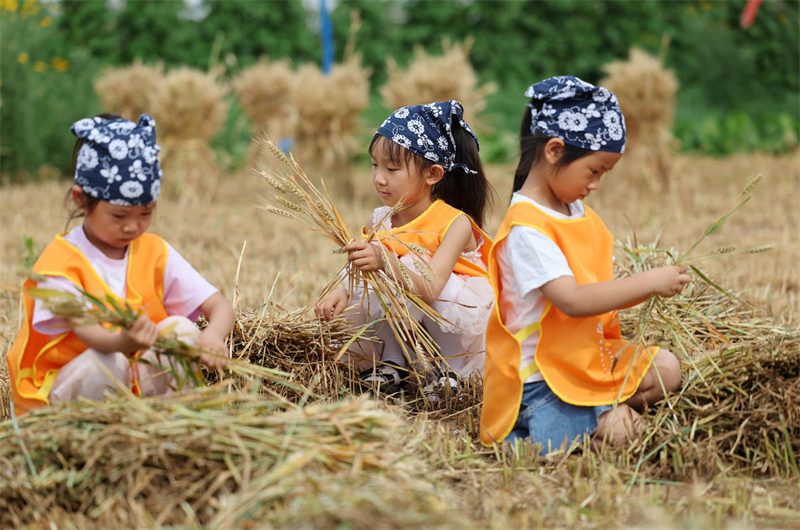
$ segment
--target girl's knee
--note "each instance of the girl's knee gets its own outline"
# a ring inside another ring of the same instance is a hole
[[[655,359],[655,366],[667,392],[673,392],[679,389],[681,384],[681,370],[680,363],[674,354],[668,350],[660,349]]]
[[[600,444],[605,443],[614,446],[621,446],[626,444],[632,439],[636,437],[642,432],[644,425],[644,418],[632,408],[625,404],[619,404],[616,408],[603,412],[598,419],[598,425],[593,435],[594,440]]]

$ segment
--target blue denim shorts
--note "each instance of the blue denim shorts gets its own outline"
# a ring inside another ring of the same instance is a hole
[[[566,403],[555,394],[543,380],[524,384],[520,411],[515,425],[505,441],[513,445],[517,439],[527,438],[532,442],[541,444],[540,455],[562,447],[566,440],[567,446],[577,438],[581,438],[585,434],[591,434],[597,428],[599,416],[604,412],[612,409],[612,405],[588,406],[578,406]]]

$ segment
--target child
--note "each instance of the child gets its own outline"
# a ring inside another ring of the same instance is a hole
[[[398,262],[403,264],[413,284],[409,285],[451,325],[437,323],[413,311],[438,345],[447,365],[441,367],[442,377],[428,386],[427,393],[432,397],[446,385],[457,387],[458,379],[483,370],[484,333],[493,298],[486,270],[486,256],[491,241],[481,230],[491,189],[484,174],[478,152],[478,140],[465,121],[461,104],[456,100],[401,108],[390,115],[378,129],[370,145],[373,184],[385,206],[375,210],[365,227],[365,232],[378,228],[377,237],[372,242],[356,241],[345,247],[354,266],[363,271],[394,270],[394,277],[400,277]],[[375,325],[376,334],[383,342],[382,352],[375,352],[366,344],[355,347],[372,360],[361,376],[366,382],[378,385],[387,393],[402,388],[407,371],[407,360],[390,327],[384,323]],[[375,295],[359,291],[350,296],[342,286],[316,306],[317,314],[329,320],[336,317],[354,300],[361,303],[359,313],[353,317],[359,324],[384,318]],[[389,238],[390,233],[405,244],[420,245],[427,250],[433,277],[427,280],[416,272],[413,255],[408,248]],[[390,216],[391,210],[401,199],[404,208]],[[378,247],[383,242],[385,254]]]
[[[100,325],[71,328],[70,322],[55,318],[36,300],[26,298],[24,324],[7,357],[14,403],[17,414],[80,397],[99,400],[115,378],[142,396],[168,393],[175,379],[157,366],[130,362],[123,354],[139,353],[139,358],[161,365],[152,349],[160,330],[168,327],[182,339],[220,357],[204,355],[199,360],[210,367],[224,366],[227,349],[224,342],[234,323],[233,307],[164,240],[146,232],[152,219],[160,189],[161,177],[155,140],[155,121],[144,114],[136,124],[113,115],[101,115],[73,123],[71,130],[79,138],[72,156],[76,182],[69,191],[75,207],[69,219],[84,216],[82,225],[56,237],[45,249],[32,270],[45,277],[37,286],[77,294],[79,289],[99,297],[110,296],[144,312],[129,330],[111,331]],[[192,323],[202,312],[210,323],[202,333]],[[37,283],[29,280],[25,285],[32,288]]]
[[[624,120],[615,96],[606,89],[589,84],[571,75],[547,79],[530,87],[525,95],[532,98],[524,115],[520,139],[521,157],[515,176],[511,204],[489,256],[489,273],[497,304],[488,323],[481,438],[485,445],[528,437],[546,450],[594,432],[595,443],[621,444],[641,428],[642,417],[635,410],[660,399],[680,386],[680,366],[673,353],[656,347],[645,348],[621,340],[617,310],[644,302],[650,295],[675,296],[691,280],[682,266],[662,267],[619,280],[613,280],[613,238],[598,216],[581,201],[597,188],[601,177],[612,169],[625,150]]]

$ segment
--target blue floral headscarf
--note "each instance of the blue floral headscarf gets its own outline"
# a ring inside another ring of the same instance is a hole
[[[626,140],[624,118],[615,95],[607,89],[593,85],[573,76],[557,76],[542,81],[531,86],[525,91],[525,96],[542,102],[541,109],[537,112],[530,103],[532,113],[531,132],[539,131],[551,138],[558,138],[571,145],[591,150],[624,153]]]
[[[392,113],[378,129],[377,133],[413,152],[440,165],[447,171],[459,167],[470,173],[477,173],[463,164],[455,163],[456,146],[452,131],[453,120],[457,120],[461,127],[469,133],[478,145],[478,139],[463,118],[463,108],[460,102],[453,100],[450,101],[403,107]]]
[[[84,141],[78,153],[76,166],[75,181],[85,193],[93,197],[118,205],[145,205],[156,201],[160,193],[162,172],[159,166],[158,155],[160,148],[156,143],[155,122],[149,115],[143,114],[136,123],[123,119],[110,120],[100,117],[89,118],[78,121],[70,127],[73,134]]]

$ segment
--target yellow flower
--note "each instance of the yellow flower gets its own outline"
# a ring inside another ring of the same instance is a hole
[[[37,5],[35,1],[26,0],[22,7],[20,13],[23,19],[29,16],[38,14],[39,10],[39,6]]]
[[[58,57],[53,57],[50,64],[53,69],[58,72],[62,72],[66,71],[69,67],[69,61]]]
[[[48,27],[51,23],[52,21],[50,17],[49,16],[45,16],[41,21],[41,26],[44,27]]]
[[[24,64],[28,62],[29,58],[29,57],[28,53],[24,52],[20,52],[18,55],[17,60],[20,64]]]
[[[3,7],[5,9],[8,11],[12,12],[16,12],[19,6],[19,4],[18,0],[5,0]]]
[[[41,73],[45,71],[47,66],[47,64],[40,60],[35,63],[34,68],[33,66],[34,71]]]

